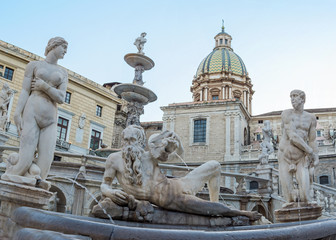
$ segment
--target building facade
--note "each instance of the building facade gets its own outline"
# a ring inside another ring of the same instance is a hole
[[[191,89],[193,97],[192,102],[170,104],[162,107],[163,114],[162,129],[173,131],[180,136],[185,150],[184,159],[187,165],[198,165],[211,160],[216,160],[220,162],[224,171],[249,174],[254,174],[259,163],[258,157],[261,153],[260,144],[263,138],[262,129],[266,120],[270,121],[274,136],[273,143],[276,150],[282,134],[281,121],[281,115],[282,111],[278,111],[252,116],[252,99],[254,92],[252,83],[243,61],[233,50],[231,46],[232,37],[223,30],[215,36],[215,46],[212,52],[201,61],[192,82]],[[335,174],[336,154],[335,142],[336,134],[336,108],[323,108],[319,109],[306,109],[315,115],[317,120],[316,135],[320,151],[320,164],[315,171],[315,182],[335,186],[336,180]],[[277,168],[277,149],[270,157],[270,163]],[[232,189],[235,183],[227,179],[225,186]],[[174,159],[171,163],[184,165],[179,159]]]

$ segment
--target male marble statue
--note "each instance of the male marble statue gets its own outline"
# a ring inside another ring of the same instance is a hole
[[[136,84],[142,86],[144,85],[144,82],[142,80],[142,74],[144,71],[144,67],[141,65],[137,65],[135,68],[135,76],[133,82],[133,84]]]
[[[264,138],[261,144],[262,149],[262,153],[260,154],[258,158],[260,162],[260,164],[258,167],[262,165],[268,165],[269,155],[273,153],[274,151],[273,145],[271,144],[272,134],[273,136],[272,131],[269,120],[265,120],[263,130],[262,128],[263,138]]]
[[[25,71],[23,82],[22,89],[14,115],[14,119],[20,138],[20,148],[18,156],[12,154],[8,162],[6,172],[2,175],[2,179],[15,182],[38,186],[47,189],[51,186],[46,180],[53,158],[56,141],[57,113],[57,103],[62,104],[65,99],[65,95],[68,82],[68,78],[66,70],[57,65],[58,60],[63,58],[67,51],[68,44],[62,37],[56,37],[49,40],[48,44],[45,50],[45,60],[41,61],[33,61],[28,64]]]
[[[140,54],[144,54],[143,49],[144,49],[144,45],[147,41],[145,37],[147,35],[144,31],[143,33],[141,33],[140,37],[136,38],[135,42],[134,43],[135,46],[137,47],[139,55]]]
[[[12,96],[14,92],[14,90],[10,89],[9,85],[6,82],[5,84],[4,82],[3,87],[0,93],[0,129],[4,130],[7,121],[8,115],[8,105]]]
[[[193,170],[184,177],[169,179],[159,170],[158,161],[167,161],[171,154],[182,154],[183,148],[180,139],[175,133],[168,131],[164,131],[159,134],[152,135],[148,142],[149,151],[145,151],[143,148],[145,144],[145,134],[141,127],[134,125],[130,125],[122,132],[122,151],[111,154],[107,160],[101,190],[104,196],[109,198],[118,205],[127,205],[134,199],[148,201],[164,209],[208,216],[225,216],[229,217],[240,216],[246,216],[252,220],[257,220],[261,216],[256,212],[242,211],[228,208],[226,205],[218,202],[219,192],[220,163],[214,161],[208,162]],[[210,194],[210,202],[194,196],[204,185],[207,181]],[[112,181],[116,176],[123,190],[114,189],[111,187]]]
[[[282,112],[282,137],[280,141],[278,157],[280,179],[283,195],[288,202],[303,202],[307,203],[311,202],[311,187],[313,179],[314,168],[319,162],[317,145],[316,140],[316,119],[314,115],[303,110],[305,101],[305,93],[300,90],[293,90],[290,94],[291,101],[293,108]]]

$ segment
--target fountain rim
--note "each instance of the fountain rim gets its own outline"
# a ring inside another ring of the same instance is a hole
[[[153,102],[157,100],[157,97],[155,93],[149,89],[139,85],[127,83],[123,84],[120,84],[116,86],[115,86],[114,90],[117,95],[121,97],[121,94],[125,92],[129,93],[133,92],[141,95],[147,98],[148,98],[148,102]]]
[[[134,68],[139,65],[142,65],[144,68],[144,70],[148,70],[152,69],[155,65],[154,61],[150,58],[142,54],[136,53],[129,53],[124,56],[124,60],[125,60],[127,64]]]

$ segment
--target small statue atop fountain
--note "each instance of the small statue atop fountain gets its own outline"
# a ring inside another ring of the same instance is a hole
[[[181,155],[183,152],[183,147],[179,137],[174,132],[164,131],[159,134],[152,135],[148,141],[149,152],[144,150],[145,138],[144,130],[140,126],[130,125],[122,132],[122,149],[120,152],[112,153],[107,159],[101,190],[104,197],[110,198],[113,202],[121,206],[134,206],[138,200],[147,201],[164,209],[169,210],[206,216],[225,216],[229,217],[242,216],[246,216],[251,220],[255,220],[259,219],[261,215],[256,212],[252,212],[232,209],[219,202],[220,164],[216,161],[209,161],[191,171],[185,177],[171,179],[167,178],[159,169],[158,163],[167,161],[170,155],[175,154]],[[210,201],[206,201],[195,196],[196,193],[203,188],[205,182],[208,183],[210,197]],[[112,182],[116,176],[123,190],[115,189],[112,188]]]
[[[141,33],[140,37],[136,38],[135,43],[134,41],[134,45],[137,47],[138,51],[138,54],[144,54],[142,55],[146,54],[143,52],[144,46],[144,45],[147,41],[145,37],[147,35],[144,31],[143,33]]]
[[[14,93],[14,90],[10,89],[9,85],[6,82],[5,84],[4,82],[3,87],[0,93],[0,130],[5,130],[7,121],[8,119],[8,107],[10,100],[12,97]]]
[[[260,162],[260,163],[257,168],[261,168],[262,166],[266,166],[268,165],[269,155],[273,153],[274,151],[273,144],[272,146],[271,140],[273,137],[273,135],[269,120],[265,120],[267,121],[264,121],[264,126],[262,130],[263,136],[263,140],[261,144],[262,152],[259,156],[258,158]]]

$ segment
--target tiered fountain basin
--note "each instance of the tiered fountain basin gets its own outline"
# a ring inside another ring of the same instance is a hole
[[[156,101],[157,97],[155,93],[149,89],[139,85],[133,84],[120,84],[115,87],[114,90],[118,95],[124,99],[129,102],[136,102],[140,103],[144,105],[150,102]]]

